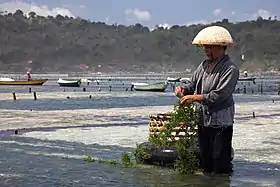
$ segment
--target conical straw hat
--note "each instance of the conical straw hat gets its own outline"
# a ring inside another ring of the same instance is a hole
[[[228,30],[223,27],[219,26],[210,26],[203,29],[197,34],[192,43],[192,44],[197,45],[202,45],[200,46],[207,45],[213,45],[228,46],[232,46],[234,43],[232,38],[231,35]]]

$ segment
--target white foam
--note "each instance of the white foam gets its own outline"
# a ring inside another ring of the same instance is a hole
[[[65,110],[55,111],[33,111],[1,110],[0,115],[1,122],[0,129],[19,128],[23,128],[63,126],[90,125],[98,125],[98,127],[74,128],[58,129],[54,131],[45,132],[39,131],[29,132],[19,136],[51,140],[63,140],[71,142],[77,142],[86,144],[117,145],[125,147],[135,147],[135,144],[143,142],[147,140],[148,132],[148,114],[162,112],[166,112],[171,110],[173,106],[156,106],[152,107],[136,107],[126,108],[94,109]],[[269,102],[255,102],[253,103],[240,103],[236,105],[236,110],[237,114],[234,126],[234,130],[233,145],[236,151],[236,157],[252,161],[267,162],[280,162],[279,152],[280,148],[280,141],[279,137],[280,131],[279,125],[280,115],[280,104]],[[114,126],[114,124],[124,124],[124,123],[134,125],[138,123],[145,124],[138,126]],[[253,111],[257,114],[255,120],[252,116]],[[108,124],[113,124],[112,126],[106,127],[101,126]],[[273,114],[276,116],[268,116]]]

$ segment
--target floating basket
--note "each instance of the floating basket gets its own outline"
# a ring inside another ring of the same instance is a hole
[[[165,130],[169,122],[172,117],[172,114],[170,113],[159,113],[157,114],[153,114],[149,115],[150,120],[149,123],[149,135],[152,136],[161,132]],[[172,131],[171,136],[173,137],[169,137],[170,141],[177,140],[181,138],[182,137],[186,138],[187,137],[197,136],[197,126],[193,126],[193,124],[185,124],[181,123],[183,124],[178,124],[178,127],[173,128]]]

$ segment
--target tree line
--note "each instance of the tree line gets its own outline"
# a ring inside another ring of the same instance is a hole
[[[117,24],[108,25],[102,22],[93,22],[80,18],[74,18],[60,15],[44,17],[31,12],[26,16],[20,9],[13,13],[1,12],[0,17],[0,63],[1,71],[25,72],[27,67],[32,69],[32,71],[41,72],[55,71],[60,72],[80,71],[111,72],[121,71],[138,72],[144,72],[151,71],[155,72],[184,71],[187,69],[194,69],[205,57],[203,53],[203,49],[192,45],[191,42],[195,35],[203,28],[209,26],[200,24],[186,26],[174,25],[170,28],[165,28],[157,26],[152,30],[138,23],[137,24],[128,26]],[[259,17],[255,20],[233,23],[226,19],[210,24],[209,25],[221,25],[228,29],[231,33],[236,43],[228,52],[233,60],[243,69],[254,71],[261,70],[280,69],[280,22],[277,17],[265,19]]]

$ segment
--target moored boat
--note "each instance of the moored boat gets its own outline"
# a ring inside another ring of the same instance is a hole
[[[81,83],[81,79],[77,80],[67,80],[59,78],[57,82],[58,83],[60,87],[80,87]]]
[[[82,78],[81,81],[83,83],[91,83],[92,81],[86,78]]]
[[[164,92],[166,89],[168,85],[167,82],[158,82],[156,83],[151,83],[153,84],[145,83],[132,83],[132,84],[134,88],[134,90],[139,91],[144,91],[159,92]]]
[[[186,83],[191,79],[189,78],[181,78],[180,81],[182,83]]]
[[[255,79],[257,78],[253,77],[239,77],[238,81],[240,82],[243,81],[252,81],[255,85]]]
[[[234,92],[237,93],[241,93],[241,92],[245,93],[249,92],[247,93],[261,92],[261,90],[260,85],[255,83],[256,78],[254,77],[239,77],[239,78],[236,85],[235,90]]]
[[[16,80],[9,78],[0,78],[0,85],[15,85],[19,86],[30,85],[30,86],[34,85],[38,86],[42,85],[49,80],[47,79],[41,79],[25,80]]]
[[[167,81],[170,82],[180,82],[181,77],[177,78],[167,77]]]

